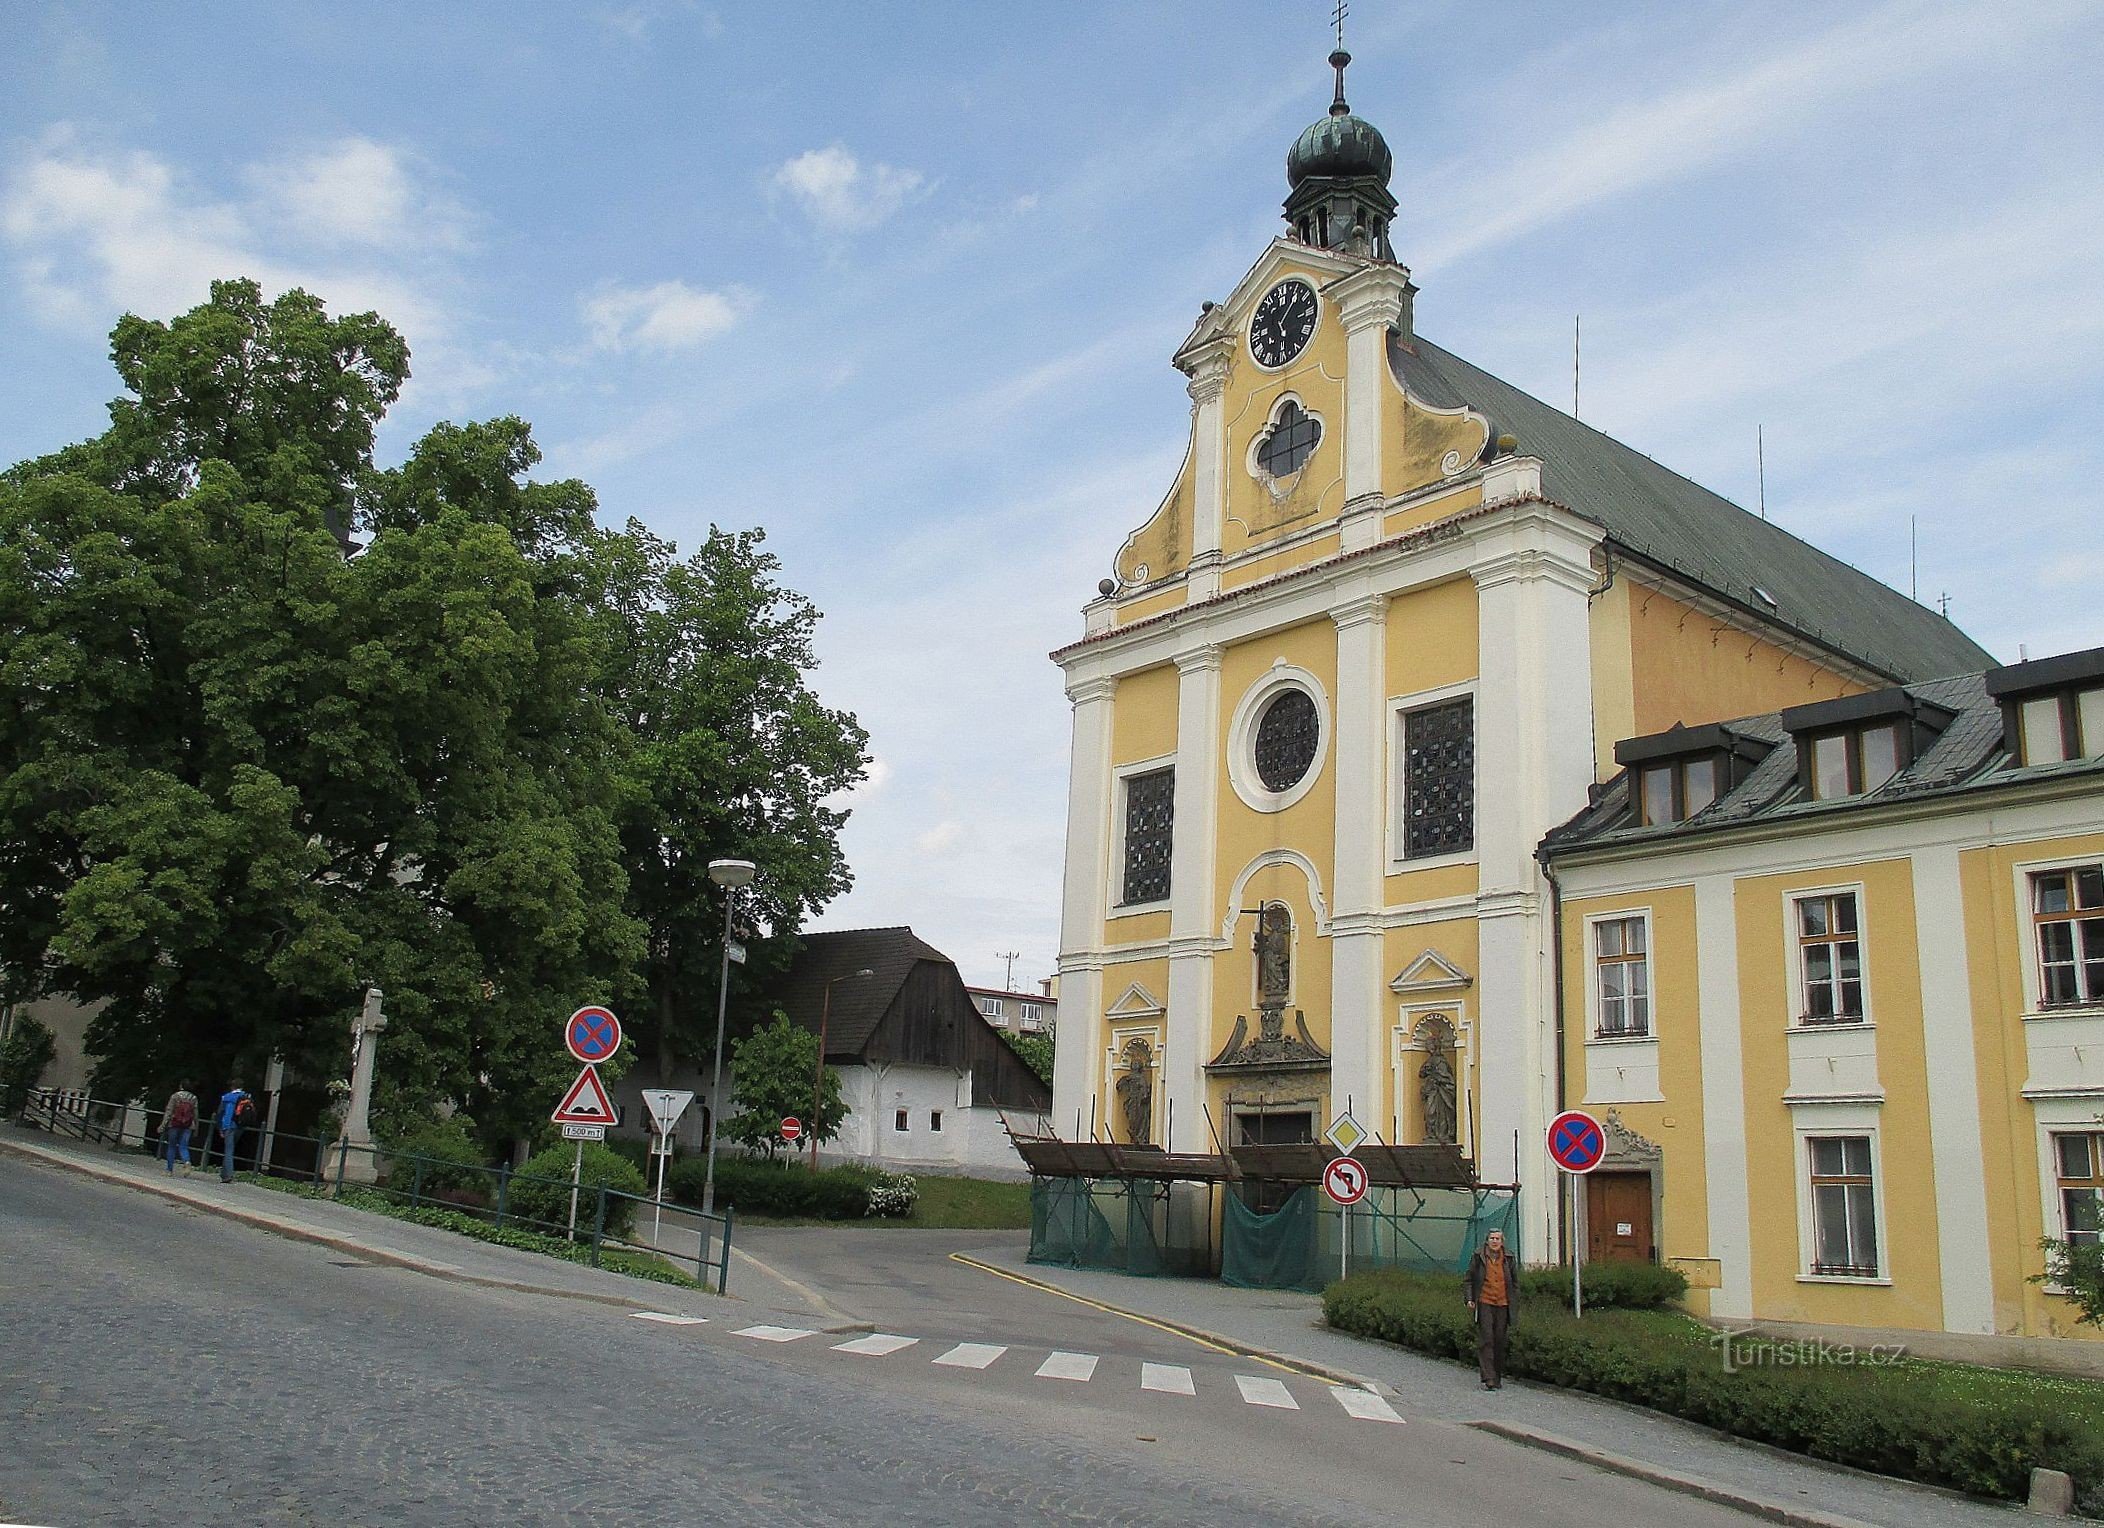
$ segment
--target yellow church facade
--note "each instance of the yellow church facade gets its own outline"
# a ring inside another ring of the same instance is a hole
[[[2041,1241],[2096,1242],[2104,1199],[2104,648],[1624,742],[1624,769],[1579,818],[1551,836],[1544,855],[1560,897],[1566,1099],[1615,1120],[1613,1156],[1588,1182],[1575,1238],[1591,1257],[1654,1256],[1690,1273],[1695,1307],[1717,1317],[2022,1337],[2100,1337],[2050,1285]],[[1683,782],[1690,766],[1703,778],[1691,799]]]
[[[1379,133],[1345,107],[1340,54],[1336,103],[1292,148],[1286,229],[1175,352],[1192,405],[1189,451],[1158,508],[1118,549],[1078,640],[1058,652],[1073,722],[1053,1110],[1058,1133],[1189,1152],[1317,1138],[1346,1109],[1386,1142],[1459,1144],[1482,1180],[1520,1184],[1523,1248],[1531,1261],[1554,1258],[1563,1229],[1541,1136],[1562,1095],[1555,894],[1536,851],[1619,771],[1614,746],[1629,737],[1857,695],[1992,662],[1953,626],[1843,564],[1437,346],[1417,330],[1411,273],[1392,256],[1391,156]]]

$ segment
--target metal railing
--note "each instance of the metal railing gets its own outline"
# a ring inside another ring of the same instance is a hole
[[[733,1216],[728,1206],[714,1214],[603,1186],[488,1166],[244,1125],[232,1134],[234,1170],[310,1184],[341,1200],[370,1194],[402,1208],[461,1214],[497,1229],[518,1229],[585,1244],[596,1268],[609,1248],[656,1257],[678,1270],[691,1263],[697,1283],[726,1292]],[[57,1135],[168,1159],[159,1124],[161,1110],[91,1098],[74,1090],[33,1089],[18,1116],[19,1123]],[[201,1100],[189,1147],[201,1169],[223,1162],[225,1139]]]

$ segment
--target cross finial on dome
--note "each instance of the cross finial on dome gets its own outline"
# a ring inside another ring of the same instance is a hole
[[[1335,72],[1335,96],[1329,112],[1333,116],[1348,115],[1350,109],[1346,102],[1344,83],[1344,72],[1352,57],[1344,48],[1344,22],[1349,12],[1348,0],[1338,0],[1332,13],[1336,36],[1336,45],[1328,60]]]

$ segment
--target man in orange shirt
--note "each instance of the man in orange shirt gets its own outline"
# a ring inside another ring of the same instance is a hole
[[[1517,1303],[1518,1275],[1516,1260],[1506,1250],[1502,1231],[1492,1230],[1471,1260],[1465,1277],[1465,1298],[1479,1328],[1479,1374],[1485,1390],[1501,1389],[1511,1321]]]

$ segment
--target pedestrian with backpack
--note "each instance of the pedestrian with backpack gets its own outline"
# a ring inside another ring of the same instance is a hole
[[[168,1098],[162,1115],[161,1130],[162,1153],[170,1175],[175,1172],[176,1156],[180,1154],[184,1172],[191,1171],[190,1143],[197,1118],[198,1100],[185,1079]]]
[[[254,1124],[256,1113],[255,1101],[237,1079],[231,1081],[219,1104],[218,1125],[224,1144],[220,1175],[222,1183],[232,1183],[234,1175],[235,1152],[240,1134]]]

